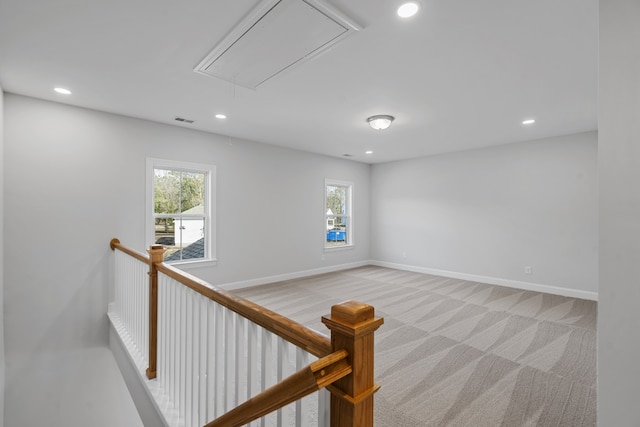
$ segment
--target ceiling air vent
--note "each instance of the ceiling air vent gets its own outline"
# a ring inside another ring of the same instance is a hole
[[[195,69],[196,72],[223,79],[241,86],[254,89],[280,73],[297,65],[328,49],[353,32],[362,29],[357,24],[320,0],[263,0],[254,10],[231,31]]]

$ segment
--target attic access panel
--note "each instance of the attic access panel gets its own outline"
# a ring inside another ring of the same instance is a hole
[[[354,31],[361,29],[358,25],[328,5],[317,0],[264,0],[237,26],[232,30],[193,71],[219,78],[245,87],[254,89],[268,80],[324,51]]]

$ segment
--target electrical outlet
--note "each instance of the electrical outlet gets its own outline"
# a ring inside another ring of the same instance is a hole
[[[532,273],[532,267],[530,266],[525,266],[524,269],[524,273],[528,275],[531,275]]]

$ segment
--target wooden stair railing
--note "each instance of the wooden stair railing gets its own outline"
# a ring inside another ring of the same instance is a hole
[[[331,307],[331,315],[323,316],[322,321],[331,331],[331,339],[324,335],[270,310],[215,286],[164,263],[162,246],[151,246],[147,256],[124,246],[115,238],[109,243],[112,250],[119,250],[149,265],[149,366],[146,371],[148,379],[156,378],[158,323],[158,271],[196,292],[237,313],[245,318],[319,358],[314,362],[209,423],[204,427],[230,427],[241,426],[289,404],[325,387],[331,393],[331,427],[373,427],[373,395],[380,387],[374,383],[374,333],[384,322],[383,318],[376,317],[373,306],[354,301],[348,301]]]

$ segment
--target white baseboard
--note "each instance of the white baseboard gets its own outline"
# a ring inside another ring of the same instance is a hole
[[[358,262],[337,265],[307,270],[228,283],[220,285],[215,285],[227,290],[234,290],[300,278],[370,265],[385,267],[408,271],[477,282],[545,293],[589,300],[598,301],[598,292],[593,292],[529,282],[464,273],[455,272],[430,268],[372,260],[366,260]]]
[[[356,262],[325,267],[283,274],[252,279],[241,281],[225,283],[217,286],[226,290],[233,290],[268,284],[278,282],[327,273],[365,266],[372,264],[368,261],[359,261],[361,262]]]
[[[449,271],[408,265],[373,260],[368,263],[372,265],[420,273],[459,279],[514,288],[558,295],[596,301],[598,300],[598,292],[586,291],[522,281],[477,275],[473,274],[453,272]]]

